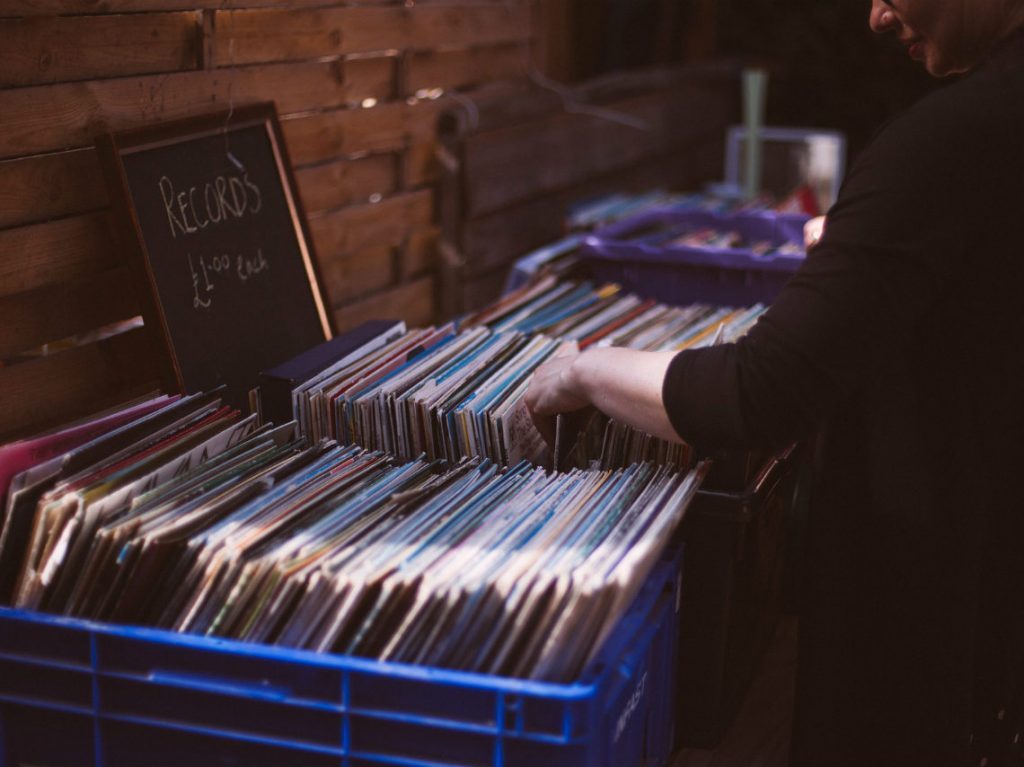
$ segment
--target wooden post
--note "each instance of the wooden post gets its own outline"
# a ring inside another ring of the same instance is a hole
[[[211,70],[216,67],[215,54],[215,35],[216,9],[206,9],[201,11],[200,45],[199,49],[201,58],[200,69]]]
[[[533,28],[532,65],[547,77],[558,82],[570,82],[575,79],[576,71],[577,50],[573,26],[573,13],[575,5],[573,0],[533,0],[531,7],[531,19]]]

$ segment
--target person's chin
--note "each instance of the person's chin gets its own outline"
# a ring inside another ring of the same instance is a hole
[[[932,77],[939,78],[947,77],[953,73],[945,63],[940,58],[929,56],[922,60],[923,67]]]
[[[932,76],[936,78],[943,78],[962,74],[968,71],[971,67],[968,65],[959,63],[947,56],[943,56],[933,48],[929,46],[926,50],[922,59],[922,63],[927,72]]]

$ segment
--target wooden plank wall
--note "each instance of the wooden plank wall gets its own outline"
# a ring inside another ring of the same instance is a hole
[[[342,330],[371,316],[398,315],[416,324],[434,319],[437,266],[435,123],[448,98],[437,93],[522,75],[529,59],[530,0],[380,0],[346,3],[323,0],[0,0],[0,437],[70,418],[151,388],[155,380],[153,353],[143,328],[44,357],[26,357],[25,351],[133,317],[139,305],[111,231],[107,198],[92,143],[97,134],[269,100],[276,102],[337,323]]]
[[[505,85],[477,90],[470,109],[460,102],[444,114],[440,137],[444,159],[442,194],[443,312],[449,315],[471,310],[497,297],[512,262],[527,251],[558,239],[569,207],[582,199],[614,191],[660,188],[690,190],[721,177],[726,129],[739,119],[739,69],[724,63],[643,70],[590,81],[560,94],[531,87]]]

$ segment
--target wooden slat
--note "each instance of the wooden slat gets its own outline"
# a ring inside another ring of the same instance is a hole
[[[411,232],[406,241],[399,264],[399,276],[403,279],[409,279],[436,269],[437,263],[437,251],[439,240],[439,229],[436,225]]]
[[[393,314],[396,305],[412,323],[433,320],[438,236],[433,214],[433,191],[424,187],[436,181],[436,117],[444,101],[404,100],[422,89],[468,87],[521,73],[530,32],[527,0],[469,0],[405,3],[400,0],[240,0],[0,0],[0,89],[0,142],[0,357],[130,315],[136,310],[133,292],[108,226],[107,198],[92,143],[97,134],[273,99],[287,127],[300,192],[316,229],[330,293],[342,323]],[[74,416],[155,380],[156,365],[142,333],[0,369],[0,434]],[[374,109],[352,109],[368,98],[382,102]],[[378,205],[363,204],[376,194],[384,197]]]
[[[225,10],[226,0],[0,0],[0,17],[14,17],[61,14],[70,15],[147,11],[175,11],[199,9]],[[336,7],[340,0],[244,0],[245,8],[271,8],[290,9]],[[475,0],[474,5],[508,5],[514,2],[525,4],[525,0]],[[396,0],[359,0],[359,5],[396,5]],[[452,5],[451,0],[419,0],[418,5]]]
[[[352,328],[371,318],[403,319],[411,327],[422,327],[435,322],[435,291],[434,278],[429,276],[390,289],[334,310],[336,325],[340,331]]]
[[[513,44],[490,47],[478,47],[454,50],[434,50],[413,52],[407,59],[404,81],[408,96],[419,91],[438,88],[443,89],[460,89],[492,81],[524,77],[528,69],[529,51],[525,45]]]
[[[102,403],[112,403],[141,393],[152,388],[158,376],[156,358],[145,329],[137,329],[117,337],[50,356],[0,369],[0,439],[14,432],[67,420],[94,411]]]
[[[338,306],[387,288],[396,282],[396,275],[394,250],[391,246],[383,245],[354,253],[339,255],[325,261],[321,259],[321,275],[332,306]]]
[[[107,206],[107,195],[95,150],[90,148],[13,160],[0,161],[0,229],[99,209]]]
[[[17,17],[62,14],[66,15],[166,11],[205,9],[217,10],[225,8],[225,0],[0,0],[0,17]],[[336,4],[337,0],[243,0],[246,7],[310,8]],[[366,4],[381,2],[393,2],[393,0],[361,0]]]
[[[215,29],[216,60],[222,64],[229,60],[241,64],[304,59],[399,49],[431,49],[443,46],[485,45],[525,40],[529,37],[528,10],[525,2],[514,5],[461,3],[454,6],[432,5],[329,8],[312,10],[292,9],[268,9],[224,11],[217,14]]]
[[[389,197],[376,204],[355,206],[311,220],[310,227],[316,252],[321,263],[325,268],[334,257],[365,251],[380,246],[395,248],[403,244],[411,231],[424,228],[432,223],[433,207],[433,195],[430,189]]]
[[[534,32],[534,44],[533,57],[538,70],[557,82],[572,82],[578,79],[578,72],[586,63],[579,54],[580,41],[576,23],[576,11],[580,4],[574,0],[545,0],[536,4],[536,11],[533,18]],[[604,26],[592,20],[590,25],[605,30]]]
[[[363,202],[375,195],[386,197],[396,191],[398,183],[398,158],[392,154],[379,154],[356,159],[330,162],[297,170],[295,175],[307,215],[313,217],[324,211],[334,210],[354,203]]]
[[[685,145],[677,151],[647,161],[614,173],[592,178],[566,189],[533,198],[490,214],[466,220],[463,227],[460,253],[466,263],[466,274],[471,277],[509,266],[512,261],[532,249],[554,241],[562,234],[564,219],[571,205],[583,199],[614,191],[644,190],[659,187],[689,189],[713,177],[718,170],[718,160],[722,156],[720,138],[710,142]],[[714,168],[694,161],[694,157],[710,157],[716,160]]]
[[[401,102],[391,102],[368,109],[350,109],[334,110],[283,120],[282,126],[291,159],[296,166],[355,154],[361,152],[388,152],[400,150],[405,142],[407,106]]]
[[[530,81],[514,80],[505,80],[483,85],[466,94],[452,105],[450,112],[442,116],[442,124],[448,132],[456,132],[459,139],[470,133],[483,133],[532,122],[564,111],[565,99],[553,90],[538,87]]]
[[[432,138],[417,141],[411,144],[405,152],[402,172],[403,184],[406,188],[413,189],[437,183],[440,177],[440,171],[437,154],[437,141]]]
[[[122,267],[21,294],[0,298],[0,359],[10,358],[18,353],[139,315],[139,310],[132,284],[126,269]]]
[[[565,195],[549,195],[487,215],[467,220],[463,226],[461,255],[466,263],[466,274],[470,277],[508,266],[515,259],[533,249],[556,240],[561,235],[569,195],[575,198],[576,192]]]
[[[401,150],[409,143],[433,132],[437,117],[447,103],[439,100],[416,100],[412,103],[397,101],[380,104],[370,108],[338,109],[282,120],[282,127],[292,162],[297,166],[329,159],[367,152],[389,152]]]
[[[118,260],[106,213],[97,213],[46,223],[0,231],[0,296],[17,294],[102,271],[115,266]]]
[[[20,86],[117,76],[195,69],[199,64],[200,37],[199,14],[195,12],[177,13],[117,14],[101,16],[0,19],[0,86]]]
[[[435,268],[438,230],[432,226],[407,233],[403,245],[398,247],[387,245],[375,247],[321,261],[321,274],[332,305],[341,305],[365,295],[379,291],[398,281],[407,281],[423,276]]]
[[[194,72],[23,88],[0,91],[0,113],[3,117],[3,129],[0,133],[0,157],[10,157],[90,145],[96,134],[106,130],[120,130],[160,121],[203,114],[225,108],[274,99],[280,114],[341,106],[368,98],[389,99],[395,91],[395,61],[388,57],[355,60],[246,67],[212,72]]]
[[[739,87],[739,70],[735,64],[715,62],[682,68],[676,67],[646,69],[629,72],[616,72],[569,89],[559,91],[541,87],[529,81],[509,80],[488,83],[476,88],[459,100],[462,128],[477,133],[507,129],[565,112],[567,98],[584,107],[589,104],[613,108],[613,102],[623,101],[643,95],[662,93],[679,97],[695,88],[714,91],[730,101],[738,116],[740,92]],[[467,99],[472,108],[465,104]]]
[[[714,89],[695,87],[679,94],[657,94],[607,105],[610,110],[644,121],[649,129],[640,129],[595,116],[578,114],[559,115],[541,124],[528,124],[471,137],[465,144],[465,177],[469,180],[467,192],[468,215],[472,216],[496,210],[522,200],[572,185],[583,179],[635,164],[646,158],[667,152],[685,142],[720,134],[733,119],[735,106],[730,97]]]
[[[431,49],[448,46],[491,45],[508,42],[528,40],[531,33],[529,4],[525,2],[468,2],[464,1],[456,3],[418,4],[410,9],[405,48],[414,49]]]

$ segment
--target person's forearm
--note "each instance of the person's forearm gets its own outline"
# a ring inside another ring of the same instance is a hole
[[[676,442],[681,441],[668,418],[662,397],[662,387],[666,371],[676,352],[649,352],[615,348],[590,349],[574,359],[571,369],[572,383],[593,405],[610,417],[660,438]]]

